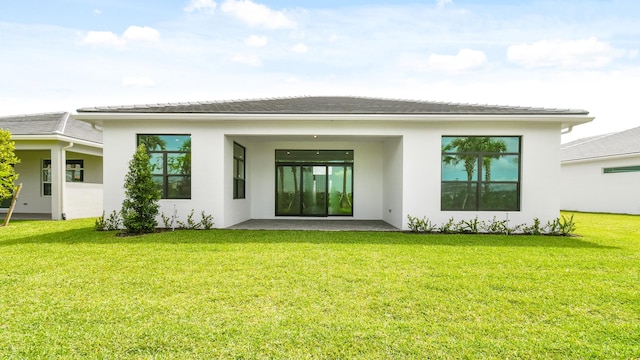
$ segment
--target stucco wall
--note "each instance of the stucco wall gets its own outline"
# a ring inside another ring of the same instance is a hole
[[[560,185],[561,209],[591,212],[598,212],[640,214],[640,172],[618,173],[603,174],[603,167],[640,166],[640,155],[635,157],[612,159],[603,159],[591,161],[567,163],[562,164]]]
[[[70,182],[65,184],[64,199],[63,206],[66,219],[86,218],[91,217],[97,217],[101,215],[103,210],[103,188],[102,184],[90,183]]]
[[[223,122],[149,121],[136,122],[118,121],[106,122],[104,128],[104,165],[106,176],[104,182],[104,206],[107,213],[120,209],[124,195],[122,187],[128,164],[134,152],[137,133],[176,134],[192,134],[192,198],[188,200],[161,200],[161,211],[170,216],[175,209],[182,220],[192,208],[197,214],[202,210],[214,217],[215,227],[226,227],[250,218],[274,218],[275,184],[274,149],[353,149],[355,153],[354,172],[354,219],[383,219],[396,226],[406,228],[406,215],[426,216],[436,223],[442,223],[453,217],[457,220],[473,218],[477,215],[480,219],[507,218],[514,223],[528,223],[538,216],[543,222],[559,216],[559,161],[560,125],[556,123],[468,122],[404,122],[360,121],[356,122],[282,121],[227,121]],[[522,136],[521,185],[521,212],[440,212],[441,152],[441,139],[443,135],[464,136],[480,135],[489,136]],[[247,159],[246,199],[236,200],[232,199],[233,140],[246,147]]]

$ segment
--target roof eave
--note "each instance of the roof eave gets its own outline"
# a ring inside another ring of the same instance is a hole
[[[487,122],[509,122],[507,121],[561,123],[563,128],[580,125],[591,121],[595,118],[582,114],[297,114],[231,113],[140,113],[106,112],[94,113],[83,112],[71,115],[76,119],[100,126],[106,121],[134,120],[141,121],[172,121],[176,120],[195,121],[307,121],[321,121],[325,120],[342,121],[408,121],[429,122],[452,121]]]
[[[625,159],[629,158],[640,157],[640,152],[633,152],[631,153],[610,155],[596,156],[584,158],[561,160],[561,164],[571,164],[591,162],[601,161],[614,160]]]
[[[13,141],[52,141],[69,142],[80,145],[102,149],[104,144],[97,142],[86,140],[76,138],[58,134],[49,134],[17,135],[12,134],[11,139]]]

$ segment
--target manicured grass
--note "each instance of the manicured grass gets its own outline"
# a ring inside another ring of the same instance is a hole
[[[93,220],[57,222],[12,222],[9,228],[0,228],[0,358],[133,358],[137,359],[216,358],[417,358],[640,358],[640,217],[576,213],[579,237],[459,235],[422,235],[396,233],[266,231],[180,231],[125,238],[92,230]]]

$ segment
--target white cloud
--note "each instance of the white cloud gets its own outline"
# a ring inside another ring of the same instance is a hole
[[[295,53],[305,53],[308,51],[308,47],[304,44],[303,43],[299,43],[294,46],[293,46],[291,50]]]
[[[614,59],[619,58],[625,55],[626,51],[614,48],[608,43],[600,41],[594,37],[587,38],[589,39],[571,41],[559,40],[544,40],[528,44],[522,44],[510,46],[507,51],[508,60],[526,68],[556,67],[569,68],[597,68],[605,66],[611,63]]]
[[[155,82],[152,78],[144,77],[129,76],[124,78],[123,78],[121,83],[123,87],[130,88],[153,87],[157,84]]]
[[[213,14],[216,10],[217,4],[215,1],[209,0],[191,0],[189,4],[182,10],[189,13],[197,11],[209,14]]]
[[[232,56],[231,60],[234,62],[251,66],[255,67],[259,67],[263,64],[260,58],[256,56],[252,55],[247,55],[237,54],[233,56]]]
[[[135,26],[131,26],[123,33],[123,38],[127,40],[141,41],[158,42],[160,41],[160,33],[156,30],[150,27],[145,26],[143,27]]]
[[[427,58],[411,56],[404,58],[403,63],[404,66],[413,70],[422,72],[427,71],[435,71],[455,74],[477,69],[487,64],[487,58],[484,52],[470,49],[462,49],[455,55],[432,54]]]
[[[101,15],[102,11],[99,9],[95,9],[93,10],[94,14],[95,15]]]
[[[86,45],[103,46],[120,48],[124,48],[129,41],[135,41],[160,42],[160,33],[156,30],[150,27],[129,26],[121,37],[111,31],[90,31],[82,38],[81,43]]]
[[[115,33],[108,31],[89,31],[82,40],[82,44],[101,46],[107,46],[120,47],[124,45],[124,41],[118,37]]]
[[[255,27],[263,27],[269,29],[278,29],[295,28],[297,24],[284,13],[280,11],[275,11],[264,5],[255,3],[250,0],[226,0],[221,6],[221,10],[226,13],[236,17],[250,26]]]
[[[453,4],[453,0],[437,0],[437,7],[439,8],[443,8],[447,5],[449,5]]]
[[[252,35],[245,40],[245,44],[252,47],[264,47],[268,42],[268,38],[265,36]]]

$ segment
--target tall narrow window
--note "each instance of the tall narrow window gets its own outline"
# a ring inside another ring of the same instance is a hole
[[[163,199],[191,199],[191,135],[172,135],[138,134],[138,144],[145,144],[150,157],[150,162],[152,169],[153,179],[156,183],[158,188],[161,192]]]
[[[233,165],[233,199],[245,199],[245,174],[246,166],[245,168],[246,156],[246,149],[242,146],[234,142]]]
[[[42,165],[42,195],[46,196],[50,196],[52,193],[51,187],[52,185],[52,177],[51,164],[51,160],[47,159],[48,160],[43,160]]]
[[[520,137],[487,137],[471,136],[467,137],[449,136],[442,137],[441,210],[495,211],[520,211]]]

